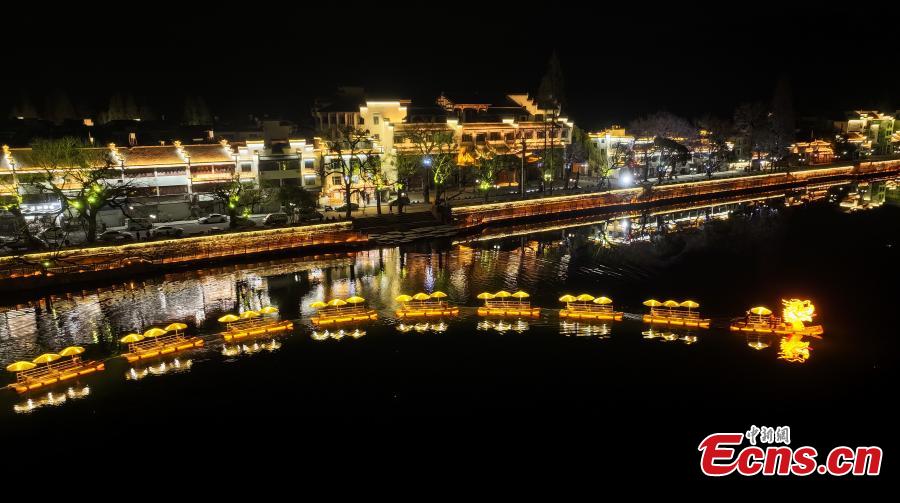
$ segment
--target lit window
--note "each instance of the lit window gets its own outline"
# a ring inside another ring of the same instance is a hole
[[[373,125],[378,125],[379,123],[379,116],[377,115],[376,114],[373,118]]]

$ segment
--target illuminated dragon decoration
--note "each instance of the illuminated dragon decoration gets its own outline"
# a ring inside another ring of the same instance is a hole
[[[796,332],[801,332],[805,329],[804,322],[812,322],[812,319],[815,314],[815,307],[810,300],[802,300],[796,299],[784,300],[783,298],[782,302],[784,307],[783,312],[783,321],[791,325]]]
[[[809,359],[811,347],[809,342],[803,340],[803,337],[798,335],[790,335],[792,336],[781,338],[779,345],[779,358],[794,363],[802,363]]]

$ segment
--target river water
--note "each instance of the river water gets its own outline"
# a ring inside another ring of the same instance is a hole
[[[242,431],[300,430],[383,426],[399,439],[450,428],[462,443],[491,439],[520,447],[522,435],[541,443],[558,434],[589,448],[623,435],[643,446],[657,446],[678,473],[695,473],[697,443],[713,431],[745,431],[750,425],[791,426],[798,444],[821,444],[838,437],[846,445],[888,444],[887,403],[897,372],[896,328],[892,325],[898,257],[898,209],[889,206],[847,214],[827,204],[796,207],[756,204],[695,228],[706,217],[683,219],[664,234],[636,232],[644,222],[622,220],[499,239],[372,250],[351,254],[247,263],[136,279],[85,290],[7,297],[0,313],[0,356],[4,364],[75,344],[87,347],[87,358],[108,358],[106,372],[24,397],[10,390],[0,391],[0,421],[4,434],[22,441],[65,430],[126,442],[136,429],[157,432],[193,426],[218,431],[226,424],[242,424]],[[694,299],[713,324],[709,330],[653,330],[636,319],[601,324],[561,322],[558,315],[560,295],[586,293],[612,297],[618,310],[639,315],[644,299]],[[825,336],[806,339],[807,352],[776,337],[749,337],[728,331],[728,320],[759,304],[778,309],[782,297],[813,299]],[[121,335],[175,321],[186,322],[190,332],[206,337],[206,347],[133,367],[116,356]],[[283,318],[296,320],[294,332],[232,346],[220,342],[218,316],[275,305]],[[377,322],[328,333],[311,328],[312,301],[362,295],[381,315]],[[402,325],[394,316],[397,295],[440,290],[464,308],[458,318]],[[529,291],[533,304],[545,308],[539,319],[486,321],[475,314],[480,291]],[[653,431],[653,440],[637,438]]]

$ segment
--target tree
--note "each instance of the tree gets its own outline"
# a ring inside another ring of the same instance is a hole
[[[354,187],[354,183],[361,181],[366,173],[372,169],[371,165],[376,163],[380,164],[380,159],[378,153],[374,151],[370,134],[368,130],[352,126],[344,126],[323,133],[328,152],[332,160],[326,162],[324,155],[321,163],[323,178],[330,175],[339,174],[342,182],[345,199],[346,217],[350,218],[352,213],[351,206],[351,197],[353,193],[359,193],[360,189]]]
[[[699,146],[695,150],[695,152],[706,153],[706,158],[704,162],[704,167],[709,177],[714,171],[719,171],[732,154],[731,150],[728,145],[728,139],[733,133],[733,125],[730,121],[707,115],[696,121],[696,126],[702,133]]]
[[[475,168],[478,174],[478,189],[482,191],[484,195],[484,201],[487,202],[489,198],[491,189],[495,187],[499,176],[503,171],[515,169],[518,159],[517,155],[511,154],[500,154],[490,147],[485,149],[476,151]]]
[[[768,114],[764,106],[758,102],[745,103],[738,106],[734,113],[734,124],[736,133],[742,137],[743,141],[749,152],[750,158],[750,167],[752,168],[753,158],[761,160],[769,142],[768,129]]]
[[[229,228],[234,229],[238,227],[239,221],[239,217],[247,215],[252,212],[252,208],[265,202],[270,194],[265,190],[257,187],[251,182],[246,184],[240,180],[240,176],[237,172],[231,181],[216,186],[213,190],[212,195],[216,201],[222,204],[223,210],[229,217]]]
[[[660,111],[633,121],[629,128],[640,138],[654,138],[653,144],[643,144],[642,149],[643,173],[642,180],[647,181],[649,177],[650,162],[655,155],[661,165],[663,161],[662,155],[671,155],[676,148],[671,143],[663,141],[657,143],[656,139],[667,139],[675,141],[686,141],[692,139],[696,134],[696,130],[687,120],[665,111]],[[665,147],[666,151],[660,150]]]
[[[40,175],[36,176],[33,182],[40,192],[51,194],[61,202],[61,211],[73,215],[86,224],[86,240],[90,243],[96,242],[98,213],[105,208],[117,209],[127,216],[128,198],[138,194],[138,189],[129,181],[124,180],[123,174],[114,165],[108,152],[98,148],[90,148],[71,136],[59,139],[39,139],[34,142],[30,152],[22,155],[30,165],[41,170]]]
[[[298,185],[284,185],[279,188],[278,195],[279,199],[286,208],[292,222],[295,221],[296,214],[314,208],[316,204],[315,197],[305,189]]]
[[[603,155],[597,144],[590,139],[589,135],[580,128],[575,127],[572,132],[572,141],[565,147],[565,188],[568,188],[568,182],[571,177],[571,172],[575,164],[586,165],[591,171],[595,171],[601,174],[601,185],[608,180],[609,168],[605,169]],[[574,187],[578,188],[581,171],[579,170],[576,174]]]
[[[435,187],[435,195],[433,207],[437,207],[441,202],[446,181],[450,178],[456,168],[456,158],[458,149],[452,131],[441,125],[422,124],[412,128],[404,130],[405,135],[409,138],[414,146],[414,151]]]
[[[393,155],[390,161],[396,169],[397,175],[398,203],[404,196],[404,190],[408,190],[411,184],[412,179],[420,174],[420,170],[423,168],[420,155],[399,153]],[[398,213],[402,213],[403,204],[398,204]]]
[[[384,190],[390,187],[393,183],[388,180],[387,173],[384,171],[380,157],[374,156],[371,162],[362,163],[362,171],[364,180],[373,187],[376,203],[376,211],[378,215],[382,215],[381,204],[381,195]]]
[[[555,50],[549,59],[546,72],[540,83],[537,95],[538,100],[546,104],[550,104],[556,108],[563,107],[567,104],[565,94],[565,81],[560,63]]]

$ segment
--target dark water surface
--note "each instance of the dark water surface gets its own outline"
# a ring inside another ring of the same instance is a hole
[[[698,478],[697,444],[710,432],[746,430],[750,425],[792,426],[793,445],[812,445],[823,451],[837,445],[893,445],[898,355],[895,324],[900,211],[891,206],[847,215],[825,205],[780,210],[778,215],[738,218],[644,243],[606,247],[595,241],[599,228],[583,227],[538,235],[436,248],[383,249],[342,256],[247,264],[156,277],[92,290],[5,299],[0,315],[0,356],[4,364],[75,344],[88,347],[87,358],[108,358],[121,351],[115,341],[126,333],[181,320],[206,339],[206,348],[131,368],[122,358],[108,360],[106,372],[78,381],[24,398],[9,390],[0,391],[0,427],[9,445],[74,435],[82,447],[116,453],[207,448],[345,453],[376,444],[374,452],[409,453],[407,461],[445,466],[461,458],[475,471],[501,466],[563,467],[577,458],[578,471],[604,466],[616,472],[648,455],[655,473],[682,479]],[[595,325],[560,323],[558,296],[585,292],[613,297],[617,309],[642,314],[644,299],[695,299],[714,324],[709,330],[661,330],[662,336],[646,337],[647,326],[635,320]],[[779,338],[750,339],[727,331],[727,321],[755,304],[778,308],[780,298],[809,298],[815,302],[826,335],[810,341],[809,359],[780,353]],[[364,335],[337,338],[313,331],[308,321],[313,300],[362,295],[380,312],[381,320],[358,328]],[[219,315],[272,304],[284,318],[297,320],[292,334],[226,347],[217,336]],[[459,318],[398,329],[393,298],[421,291],[445,290],[451,301],[467,306]],[[501,289],[530,291],[533,304],[547,308],[540,318],[486,324],[474,313],[477,293]],[[885,470],[891,471],[893,452],[887,451]]]

